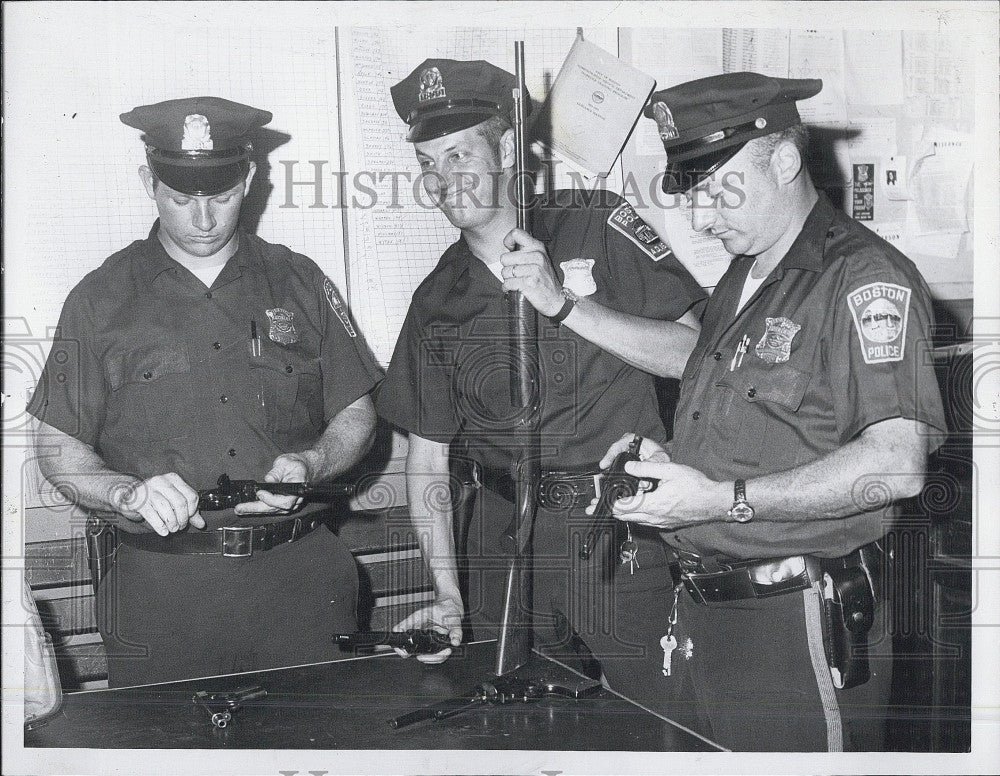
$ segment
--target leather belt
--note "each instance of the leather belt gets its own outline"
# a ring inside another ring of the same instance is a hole
[[[188,530],[163,537],[155,533],[129,533],[119,530],[120,542],[136,548],[152,552],[185,555],[217,555],[230,558],[248,558],[256,551],[267,551],[279,545],[297,541],[312,532],[323,521],[318,517],[297,517],[291,519],[260,526],[230,526],[208,531]]]
[[[813,583],[821,580],[825,571],[857,566],[864,568],[873,588],[876,600],[881,599],[881,578],[882,551],[876,541],[845,556],[831,559],[805,555],[763,560],[733,561],[722,565],[729,567],[719,571],[704,571],[700,557],[691,553],[675,550],[680,568],[680,579],[696,603],[702,604],[752,598],[761,599],[808,589]]]

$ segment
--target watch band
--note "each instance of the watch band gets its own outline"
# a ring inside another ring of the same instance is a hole
[[[577,295],[565,287],[561,290],[565,300],[559,311],[555,314],[549,317],[552,322],[556,324],[561,324],[569,314],[577,303],[578,299]]]
[[[746,484],[744,479],[736,479],[734,483],[734,502],[746,502]]]

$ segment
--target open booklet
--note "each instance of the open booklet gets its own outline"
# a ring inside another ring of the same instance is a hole
[[[588,177],[605,177],[611,170],[655,85],[654,79],[582,37],[577,37],[558,74],[550,92],[533,125],[533,136],[562,160]]]

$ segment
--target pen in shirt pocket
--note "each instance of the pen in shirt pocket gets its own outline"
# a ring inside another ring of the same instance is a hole
[[[250,332],[251,336],[250,343],[251,356],[258,359],[261,355],[261,340],[259,336],[255,319],[251,319],[250,326]],[[262,408],[265,408],[264,391],[263,376],[258,368],[259,377],[257,398]]]
[[[743,358],[749,347],[750,343],[750,339],[748,335],[744,335],[741,339],[736,349],[730,365],[730,372],[734,371],[741,366]]]

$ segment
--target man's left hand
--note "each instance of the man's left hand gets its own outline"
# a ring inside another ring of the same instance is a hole
[[[520,291],[540,314],[551,317],[559,312],[565,301],[562,292],[562,288],[552,268],[543,243],[535,239],[526,231],[514,228],[504,239],[504,244],[511,252],[501,255],[503,285],[504,291]]]
[[[651,460],[627,462],[625,471],[637,477],[660,480],[654,491],[640,493],[633,497],[616,501],[612,507],[613,515],[620,520],[648,525],[665,531],[699,523],[724,520],[727,512],[732,507],[733,496],[731,484],[713,481],[694,468],[664,460],[666,455],[656,455]],[[596,502],[587,511],[592,512]]]
[[[263,490],[257,490],[258,500],[237,505],[234,509],[237,514],[244,515],[257,514],[261,515],[288,514],[300,508],[303,501],[302,497],[276,495]],[[264,477],[264,482],[308,482],[309,469],[305,459],[296,454],[283,454],[276,458],[271,469]]]

